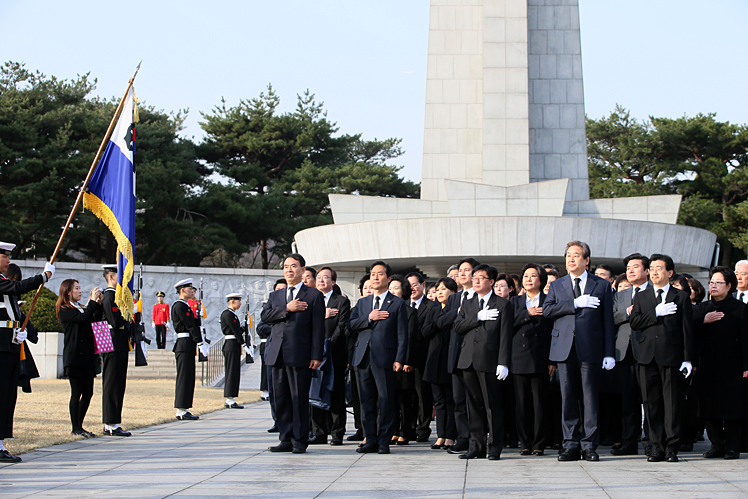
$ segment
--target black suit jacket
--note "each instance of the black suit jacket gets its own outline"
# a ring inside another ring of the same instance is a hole
[[[512,346],[512,359],[510,368],[511,374],[526,374],[547,373],[549,364],[553,364],[549,360],[551,337],[551,331],[553,327],[553,321],[543,316],[531,316],[527,310],[525,294],[510,298],[510,303],[513,309],[514,317],[514,332]],[[539,295],[539,307],[543,306],[546,296],[542,291]]]
[[[613,307],[614,321],[616,328],[615,355],[616,362],[622,361],[626,356],[630,348],[636,359],[636,350],[638,346],[638,342],[632,342],[632,330],[629,321],[628,307],[632,305],[632,301],[633,289],[626,289],[614,294],[614,305]],[[651,287],[650,283],[647,288]]]
[[[638,348],[634,351],[637,361],[641,364],[648,364],[655,360],[659,366],[678,367],[685,361],[693,361],[694,357],[693,344],[693,316],[692,305],[688,294],[671,285],[665,298],[665,303],[674,303],[678,306],[676,313],[667,316],[657,317],[655,309],[658,303],[655,292],[654,286],[649,286],[646,290],[637,294],[633,301],[633,307],[630,318],[630,326],[636,333],[635,341],[638,341]]]
[[[225,341],[222,348],[222,351],[227,352],[235,352],[236,350],[240,350],[241,344],[244,343],[243,331],[237,314],[228,308],[222,312],[220,319],[221,329],[224,336],[233,335],[237,338],[234,340],[229,339]]]
[[[454,332],[453,326],[458,314],[460,306],[462,294],[465,290],[461,290],[449,297],[444,307],[436,320],[436,327],[440,329],[446,329],[450,331],[447,359],[447,369],[450,374],[455,372],[456,366],[460,355],[462,344],[462,338]]]
[[[101,306],[95,300],[90,300],[82,313],[76,308],[60,308],[59,320],[63,327],[64,338],[63,357],[63,367],[69,367],[89,369],[93,370],[96,364],[94,335],[91,326],[100,310]]]
[[[369,321],[369,315],[373,309],[374,295],[367,296],[358,301],[352,311],[348,324],[348,329],[352,332],[357,332],[358,336],[356,342],[352,365],[357,367],[361,362],[368,346],[370,350],[370,360],[377,368],[390,369],[395,361],[405,365],[408,346],[408,308],[405,301],[391,293],[387,293],[384,303],[380,304],[380,309],[389,312],[388,318],[376,321]]]
[[[422,334],[429,342],[428,352],[422,378],[424,381],[436,384],[446,384],[451,382],[451,377],[447,367],[451,327],[441,328],[437,327],[436,322],[441,313],[442,309],[441,304],[437,302],[428,308],[424,325],[422,329]]]
[[[346,329],[347,323],[350,317],[351,309],[349,298],[333,292],[328,301],[327,308],[331,308],[338,309],[338,313],[335,317],[326,318],[324,322],[325,330],[325,339],[330,339],[333,361],[336,365],[347,364],[348,360],[346,340]]]
[[[491,292],[487,308],[499,310],[499,315],[496,320],[486,321],[479,321],[477,317],[479,310],[479,298],[476,293],[471,299],[464,301],[454,325],[454,332],[462,337],[462,344],[460,356],[456,367],[460,369],[467,369],[472,365],[475,370],[494,374],[498,365],[509,367],[511,362],[511,352],[514,318],[513,310],[508,301]]]
[[[423,297],[420,306],[414,310],[417,321],[414,332],[409,338],[409,345],[406,363],[422,371],[425,367],[430,341],[423,336],[422,330],[429,310],[434,302]],[[406,305],[410,306],[411,300],[407,300]]]
[[[325,332],[324,318],[325,314],[324,296],[317,289],[301,284],[294,298],[305,302],[309,305],[306,310],[295,312],[286,311],[287,299],[287,288],[282,289],[272,292],[261,313],[261,318],[263,322],[272,326],[272,332],[266,344],[266,365],[274,366],[282,349],[282,357],[284,365],[290,367],[308,367],[311,360],[323,360],[323,355]]]

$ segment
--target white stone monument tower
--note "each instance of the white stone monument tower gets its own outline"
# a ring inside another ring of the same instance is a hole
[[[608,263],[620,266],[622,258],[631,253],[666,253],[673,257],[679,271],[699,272],[710,265],[717,236],[707,231],[675,224],[680,203],[678,195],[589,200],[585,120],[578,0],[431,0],[426,93],[421,200],[345,195],[329,195],[335,224],[304,230],[295,235],[297,247],[311,265],[331,264],[340,269],[361,270],[380,257],[397,269],[415,266],[430,277],[439,277],[462,256],[472,256],[503,269],[516,270],[527,261],[561,263],[566,242],[577,238],[591,245],[593,264]]]

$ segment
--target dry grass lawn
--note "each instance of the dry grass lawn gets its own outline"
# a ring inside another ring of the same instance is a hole
[[[5,444],[12,454],[22,454],[35,449],[82,439],[71,435],[71,426],[68,407],[70,395],[70,388],[68,380],[32,380],[32,393],[28,394],[19,390],[14,422],[14,438],[5,440]],[[175,380],[128,380],[122,416],[124,429],[129,430],[167,422],[175,421],[175,411],[173,407]],[[210,388],[196,386],[192,413],[198,415],[204,414],[223,408],[225,400],[222,389]],[[99,436],[103,434],[101,394],[101,378],[97,376],[94,386],[94,394],[83,427]],[[260,399],[260,391],[248,391],[240,393],[236,401],[241,404],[254,402]]]

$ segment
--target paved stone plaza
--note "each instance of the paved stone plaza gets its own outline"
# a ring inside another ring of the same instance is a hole
[[[597,463],[578,462],[559,463],[553,452],[541,457],[519,457],[517,449],[507,449],[499,462],[484,460],[464,461],[443,451],[431,450],[425,442],[392,449],[391,455],[363,455],[355,452],[356,444],[347,442],[341,447],[311,446],[305,455],[273,454],[265,449],[277,442],[277,435],[265,432],[272,425],[268,402],[249,405],[245,410],[223,410],[202,416],[199,421],[170,423],[134,431],[131,438],[102,437],[48,448],[22,456],[24,463],[0,466],[0,498],[40,497],[111,498],[217,497],[244,496],[276,498],[355,497],[400,497],[457,498],[463,497],[582,498],[631,498],[648,497],[686,499],[748,498],[748,458],[735,461],[705,460],[701,456],[709,444],[699,442],[692,453],[683,454],[680,464],[646,463],[644,456],[611,457],[608,448],[601,448],[601,461]],[[245,372],[242,389],[257,388],[258,365],[250,365]]]

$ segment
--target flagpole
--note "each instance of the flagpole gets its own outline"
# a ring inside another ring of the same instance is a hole
[[[120,114],[126,98],[132,86],[142,63],[142,59],[137,67],[133,76],[129,79],[127,87],[116,109],[114,114],[85,179],[80,189],[73,207],[71,210],[49,262],[54,263],[73,218],[79,206],[88,184],[105,149],[118,118]],[[21,327],[21,331],[25,330],[39,296],[44,284],[41,284],[37,290],[28,312]]]

